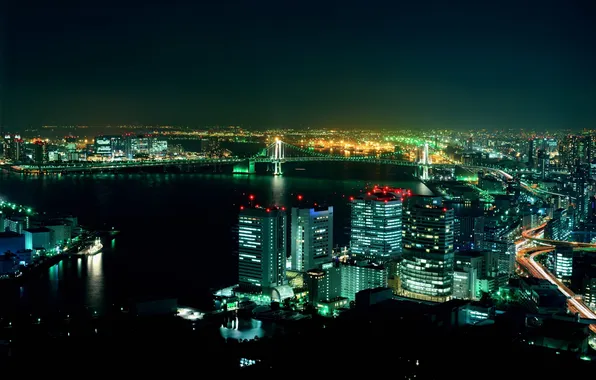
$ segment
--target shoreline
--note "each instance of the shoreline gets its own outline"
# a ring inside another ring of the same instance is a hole
[[[15,277],[0,279],[0,286],[8,286],[15,285],[19,287],[25,285],[29,281],[36,278],[40,278],[44,272],[58,264],[65,259],[72,258],[81,258],[87,256],[93,256],[102,253],[103,246],[100,242],[100,247],[95,253],[89,254],[81,254],[80,252],[89,250],[91,248],[96,244],[95,241],[89,241],[88,243],[74,253],[69,252],[65,253],[61,253],[50,257],[44,257],[31,266],[25,267],[23,272],[19,276]],[[108,232],[96,232],[95,235],[104,235],[114,238],[120,231],[110,231]]]

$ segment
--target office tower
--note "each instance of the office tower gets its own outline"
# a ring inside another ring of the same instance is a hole
[[[400,255],[402,250],[402,205],[401,190],[386,188],[375,188],[374,190],[361,197],[351,199],[351,234],[350,247],[353,254],[360,255],[373,259],[384,261]]]
[[[455,253],[454,264],[453,297],[459,299],[477,299],[478,297],[476,290],[476,283],[479,278],[483,277],[484,257],[483,253],[478,251],[469,251],[465,252]]]
[[[239,255],[239,286],[248,291],[267,291],[276,286],[285,284],[286,238],[286,216],[285,211],[275,208],[245,208],[240,211],[238,231]]]
[[[341,295],[341,266],[337,263],[329,262],[322,264],[321,268],[308,270],[307,275],[307,284],[309,292],[309,301],[314,305],[320,302],[337,298]]]
[[[320,267],[320,265],[331,260],[333,245],[333,207],[326,207],[304,208],[294,207],[291,211],[291,266],[292,270],[303,272]]]
[[[509,276],[513,274],[515,269],[516,251],[516,243],[505,239],[501,239],[497,240],[484,240],[480,246],[481,249],[494,253],[497,257],[497,263],[498,273]]]
[[[572,231],[572,224],[567,214],[567,210],[561,208],[553,211],[553,215],[551,220],[547,224],[545,228],[544,233],[545,238],[555,240],[564,241],[568,241]]]
[[[16,134],[16,135],[7,134],[4,136],[3,147],[3,155],[5,159],[10,160],[14,162],[20,162],[25,158],[24,143],[20,135]]]
[[[47,143],[44,142],[40,140],[39,140],[34,143],[34,153],[33,157],[36,164],[44,164],[48,162],[49,160],[48,147]]]
[[[401,266],[402,291],[404,296],[438,302],[448,301],[452,297],[453,289],[454,243],[454,211],[438,205],[429,197],[422,197],[418,200],[414,200],[404,213],[403,246],[404,246],[403,259]]]
[[[535,147],[534,140],[533,138],[529,140],[528,145],[528,167],[531,169],[533,169],[535,165]]]
[[[537,156],[539,164],[539,171],[543,180],[547,178],[546,177],[550,170],[550,156],[546,150],[547,149],[543,148],[538,150]]]
[[[355,300],[355,296],[359,291],[367,289],[372,289],[380,287],[387,287],[388,281],[387,269],[383,265],[379,265],[365,261],[357,261],[344,264],[341,264],[341,296],[346,298],[351,301]]]
[[[554,274],[562,283],[570,284],[573,273],[573,260],[574,256],[573,247],[569,247],[561,246],[562,247],[557,247],[554,253]]]

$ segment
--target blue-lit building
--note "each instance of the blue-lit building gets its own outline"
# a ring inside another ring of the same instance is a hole
[[[453,294],[454,260],[454,211],[438,205],[435,197],[415,197],[419,199],[412,201],[404,213],[403,242],[404,251],[400,269],[402,292],[404,296],[419,299],[437,302],[444,302],[450,300]]]
[[[294,207],[291,211],[291,269],[295,271],[304,272],[312,269],[319,268],[322,264],[330,261],[332,256],[333,242],[333,207],[298,208]]]
[[[239,284],[242,290],[268,292],[276,286],[285,285],[286,279],[285,273],[286,267],[286,236],[287,220],[285,211],[275,208],[245,208],[240,211],[238,228],[239,278]]]
[[[351,233],[350,248],[352,253],[376,260],[385,261],[391,258],[400,256],[402,251],[402,198],[398,190],[386,188],[382,189],[378,188],[362,196],[351,200]]]
[[[565,241],[569,241],[570,236],[573,228],[573,224],[571,218],[569,218],[566,209],[561,208],[554,211],[552,218],[547,224],[544,232],[545,238],[554,240]]]

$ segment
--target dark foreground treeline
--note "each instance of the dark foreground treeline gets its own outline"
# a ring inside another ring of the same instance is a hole
[[[282,324],[283,333],[276,337],[247,342],[233,342],[222,339],[216,323],[193,328],[191,323],[172,319],[117,319],[98,322],[86,333],[50,333],[42,326],[13,329],[10,334],[10,357],[6,343],[2,351],[3,373],[35,374],[52,373],[57,376],[123,375],[185,376],[216,374],[224,376],[236,371],[247,374],[271,373],[282,377],[331,375],[352,376],[379,376],[404,379],[481,378],[554,378],[558,376],[592,372],[589,362],[580,360],[574,355],[526,345],[514,324],[506,321],[484,327],[453,328],[436,321],[431,323],[421,318],[404,318],[388,315],[380,317],[364,313],[334,320],[320,319]],[[240,358],[255,360],[257,364],[247,368],[239,368]]]

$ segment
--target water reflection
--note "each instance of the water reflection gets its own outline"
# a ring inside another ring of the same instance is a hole
[[[286,199],[285,188],[286,181],[283,176],[274,176],[271,182],[271,197],[273,205],[280,205],[284,204],[284,200]]]
[[[78,259],[77,260],[77,278],[79,278],[80,279],[82,275],[82,259],[80,258]]]
[[[95,305],[98,307],[103,304],[104,282],[104,276],[102,260],[103,254],[101,252],[95,255],[87,257],[87,269],[86,286],[87,284],[86,301],[86,305]]]
[[[224,327],[223,323],[220,328],[220,332],[222,337],[226,339],[230,338],[233,339],[251,340],[256,337],[261,338],[265,336],[265,331],[262,326],[262,322],[254,319],[246,320],[236,318],[231,320]]]

